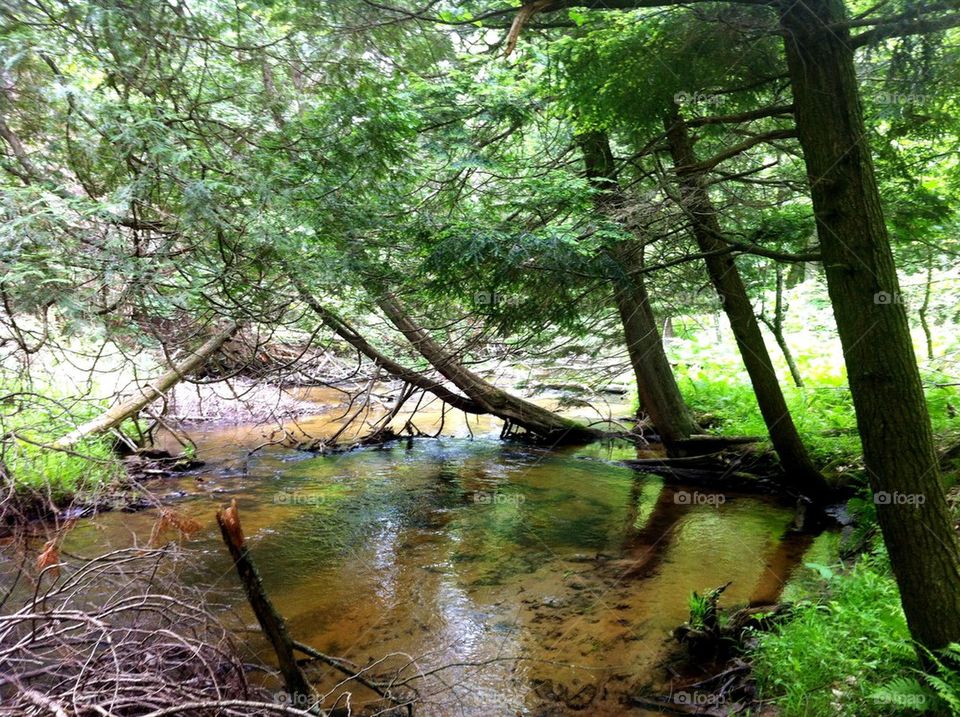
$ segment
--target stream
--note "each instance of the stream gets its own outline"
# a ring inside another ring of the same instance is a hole
[[[361,665],[389,656],[383,665],[397,667],[414,661],[405,674],[445,668],[431,677],[418,715],[624,715],[628,694],[666,688],[661,663],[671,646],[670,630],[688,619],[688,595],[730,582],[721,605],[774,602],[793,569],[804,562],[827,560],[830,537],[784,535],[794,517],[791,506],[763,497],[684,490],[614,463],[639,454],[635,446],[613,443],[550,450],[496,439],[499,424],[488,419],[448,419],[441,437],[404,440],[327,457],[272,446],[247,454],[264,440],[263,428],[213,426],[191,430],[205,468],[149,486],[172,509],[202,526],[188,537],[162,536],[182,543],[185,556],[179,579],[198,588],[240,625],[255,626],[213,520],[216,508],[236,498],[248,541],[268,591],[296,639]],[[109,512],[79,521],[64,541],[63,552],[84,557],[149,541],[158,516],[151,510],[138,513]],[[334,411],[302,421],[299,430],[329,433],[337,422]],[[250,633],[244,640],[267,662],[272,657],[260,634]],[[318,684],[333,685],[340,676],[323,666],[310,674]],[[352,698],[356,708],[372,696],[359,687]]]

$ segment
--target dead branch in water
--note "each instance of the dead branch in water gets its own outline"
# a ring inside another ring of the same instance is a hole
[[[307,705],[314,703],[314,692],[294,657],[294,644],[287,630],[285,622],[275,608],[264,590],[260,576],[249,554],[239,518],[235,499],[230,506],[217,512],[216,518],[225,544],[229,551],[250,605],[275,652],[288,694],[295,705]]]
[[[251,607],[276,654],[287,691],[294,704],[300,706],[309,705],[312,711],[325,697],[318,697],[294,655],[295,650],[332,666],[347,676],[347,681],[353,680],[366,687],[394,706],[405,706],[409,715],[413,713],[411,695],[400,697],[390,694],[388,682],[381,684],[363,675],[364,671],[341,659],[329,656],[303,643],[294,641],[290,636],[283,618],[278,612],[264,589],[259,573],[247,548],[236,502],[234,499],[229,507],[218,510],[216,518],[220,527],[222,538],[230,553],[239,578]]]

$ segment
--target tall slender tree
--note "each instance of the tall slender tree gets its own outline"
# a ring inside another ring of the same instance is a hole
[[[655,427],[670,452],[682,452],[682,442],[690,437],[698,428],[681,394],[667,356],[652,308],[637,256],[641,249],[636,241],[619,240],[606,250],[618,271],[614,281],[613,294],[620,316],[642,408],[648,412]],[[599,212],[615,218],[618,213],[617,209],[625,200],[608,137],[602,132],[594,131],[582,134],[577,138],[583,154],[587,176],[594,188],[594,202]]]
[[[698,164],[692,140],[677,105],[673,105],[664,117],[664,126],[681,192],[680,198],[689,217],[692,232],[701,251],[713,286],[722,300],[723,309],[727,316],[771,440],[787,476],[796,489],[808,495],[824,498],[829,492],[825,479],[813,463],[795,425],[744,283],[724,236],[717,210],[710,197],[703,172],[694,170]]]
[[[849,19],[842,0],[806,0],[800,3],[783,2],[778,6],[795,102],[796,124],[805,159],[829,291],[845,358],[869,480],[875,492],[878,516],[901,592],[901,598],[912,635],[928,649],[940,648],[960,639],[960,547],[946,503],[930,421],[875,176],[868,131],[864,121],[854,59],[854,43],[844,23]]]

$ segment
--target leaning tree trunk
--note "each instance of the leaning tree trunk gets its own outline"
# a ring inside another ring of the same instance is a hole
[[[805,158],[829,292],[843,349],[868,475],[876,497],[878,517],[899,587],[904,610],[913,637],[926,648],[935,649],[960,640],[960,565],[957,536],[946,504],[929,417],[882,209],[860,101],[853,54],[848,31],[839,26],[848,18],[842,0],[783,0],[780,17],[794,98],[797,130]]]
[[[137,395],[119,404],[92,420],[81,425],[52,444],[53,448],[60,450],[70,449],[85,438],[105,432],[117,427],[126,420],[136,415],[154,401],[161,397],[171,388],[206,363],[238,329],[238,324],[232,322],[225,328],[219,332],[194,351],[186,358],[156,380],[139,389]]]
[[[375,365],[383,368],[394,377],[410,385],[432,394],[452,407],[467,413],[476,414],[486,413],[485,409],[475,401],[452,391],[445,385],[398,363],[377,350],[361,335],[342,319],[318,301],[298,278],[292,275],[291,279],[301,298],[317,315],[326,326],[372,361]]]
[[[677,453],[683,441],[699,430],[684,401],[669,363],[650,303],[643,276],[635,271],[641,268],[637,255],[639,248],[635,242],[620,241],[607,252],[621,272],[613,280],[614,299],[620,315],[629,356],[635,376],[639,400],[669,452]],[[582,150],[588,179],[596,190],[593,201],[598,211],[605,214],[614,214],[623,197],[607,135],[601,132],[583,133],[578,139]]]
[[[435,369],[487,412],[511,424],[515,424],[540,437],[556,442],[573,442],[594,440],[603,436],[603,432],[582,425],[575,421],[561,417],[553,412],[514,396],[494,386],[465,367],[445,350],[422,328],[411,318],[395,296],[386,291],[378,300],[378,305],[391,322]]]
[[[701,173],[684,170],[697,165],[695,153],[685,124],[675,105],[664,121],[668,141],[682,195],[682,201],[691,221],[693,233],[703,254],[711,281],[722,301],[772,443],[787,477],[796,489],[806,494],[821,496],[827,493],[826,482],[811,460],[792,418],[748,295],[733,257],[726,250],[730,247],[724,240],[716,209],[711,201]]]
[[[656,430],[669,452],[674,453],[698,428],[683,399],[666,355],[642,276],[630,276],[630,268],[639,263],[631,255],[636,248],[620,245],[610,252],[625,275],[615,280],[614,297],[621,319],[628,352],[634,372],[641,406],[649,415]]]

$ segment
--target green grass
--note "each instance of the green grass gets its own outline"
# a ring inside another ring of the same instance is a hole
[[[837,374],[809,375],[805,388],[783,385],[786,399],[795,422],[815,462],[828,471],[841,474],[860,468],[862,452],[851,397],[844,376]],[[687,403],[698,416],[707,416],[711,422],[710,429],[717,433],[729,435],[766,435],[767,431],[750,384],[746,379],[729,379],[724,376],[736,376],[736,368],[703,359],[695,365],[680,366],[678,380]],[[960,393],[956,387],[937,387],[935,383],[948,383],[945,380],[930,379],[925,392],[933,429],[939,444],[946,446],[957,441],[960,428],[955,411],[960,405]]]
[[[839,374],[808,375],[805,388],[798,388],[784,383],[783,390],[793,418],[813,457],[820,465],[843,471],[856,462],[861,451],[850,394],[844,376]],[[703,357],[695,363],[683,365],[678,372],[678,382],[686,400],[697,415],[709,417],[712,431],[729,435],[766,435],[767,431],[751,385],[739,367],[726,361]]]
[[[848,574],[820,566],[822,597],[817,600],[800,603],[792,619],[771,633],[759,635],[759,643],[753,654],[759,699],[773,701],[783,717],[815,717],[837,715],[884,717],[910,713],[910,704],[883,697],[883,689],[895,681],[913,677],[918,664],[900,604],[898,591],[884,555],[865,557]]]
[[[702,595],[694,591],[688,599],[688,604],[690,616],[689,621],[690,626],[695,629],[702,629],[706,627],[706,620],[707,616],[710,611],[712,606],[707,595]]]
[[[765,339],[793,418],[814,461],[828,474],[846,483],[845,476],[862,473],[862,452],[840,344],[837,336],[825,284],[817,277],[789,289],[785,335],[805,384],[803,388],[795,387],[779,347],[764,328]],[[719,334],[712,315],[688,316],[673,314],[675,337],[668,342],[667,352],[683,397],[697,417],[708,421],[711,432],[729,435],[768,435],[729,325],[722,319]],[[956,383],[956,365],[953,357],[960,348],[960,327],[948,293],[935,303],[934,353],[938,358],[926,360],[926,343],[914,308],[921,304],[924,277],[904,277],[915,351],[919,361],[933,429],[941,446],[960,442],[960,389],[946,384]],[[937,286],[946,293],[960,288],[960,284],[953,275],[937,274]]]
[[[758,699],[775,706],[780,717],[894,717],[898,715],[960,715],[960,645],[953,645],[935,655],[927,653],[935,668],[925,673],[920,668],[900,604],[899,593],[883,550],[863,557],[851,571],[820,565],[808,565],[819,578],[806,588],[820,598],[799,602],[791,619],[769,633],[757,633],[757,645],[752,649],[753,671],[757,683]]]
[[[4,456],[4,462],[16,492],[24,497],[39,494],[50,498],[56,505],[67,502],[79,494],[91,492],[109,483],[121,474],[120,462],[104,440],[86,442],[76,447],[73,454],[50,450],[16,441],[7,445]]]
[[[57,451],[43,447],[65,434],[73,427],[104,409],[100,403],[84,403],[67,409],[50,386],[24,391],[18,384],[0,384],[0,396],[8,397],[0,404],[0,433],[7,437],[2,444],[2,459],[6,475],[12,483],[16,497],[24,503],[40,498],[61,505],[80,495],[90,493],[110,483],[122,475],[123,468],[107,437],[89,439],[80,443],[69,452]]]

